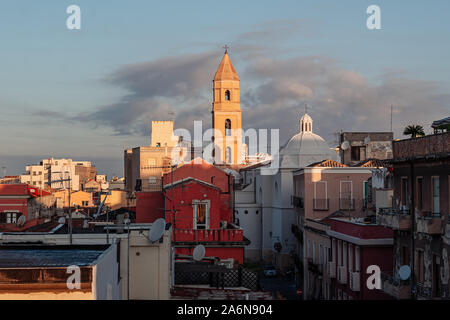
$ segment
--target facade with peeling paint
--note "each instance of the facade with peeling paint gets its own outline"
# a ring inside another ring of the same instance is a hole
[[[416,298],[421,299],[450,299],[449,284],[449,260],[448,253],[450,249],[450,222],[449,218],[450,180],[450,131],[421,137],[402,140],[393,142],[394,187],[392,208],[383,208],[377,215],[378,223],[394,230],[394,266],[391,274],[383,276],[383,290],[398,299]],[[399,276],[399,268],[407,264],[411,270],[410,278],[402,281]]]

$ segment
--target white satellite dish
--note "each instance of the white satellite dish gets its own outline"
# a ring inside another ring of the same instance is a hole
[[[367,145],[371,142],[371,140],[369,136],[367,136],[364,140],[364,144]]]
[[[58,223],[61,224],[65,224],[66,219],[64,218],[66,217],[61,217],[58,219]]]
[[[344,141],[343,143],[342,141],[341,148],[343,150],[347,150],[350,146],[349,142],[348,141]]]
[[[408,265],[404,265],[402,266],[401,266],[398,273],[401,280],[405,280],[409,279],[409,278],[411,274],[411,270],[409,266]]]
[[[17,221],[17,225],[22,226],[24,225],[26,221],[26,217],[23,215],[19,217]]]
[[[150,231],[149,229],[148,236],[149,240],[153,243],[159,240],[162,236],[164,232],[166,224],[165,220],[162,218],[158,218],[160,219],[155,220],[152,225]]]
[[[194,248],[193,253],[193,259],[196,261],[201,261],[205,256],[205,247],[202,245],[198,245]]]

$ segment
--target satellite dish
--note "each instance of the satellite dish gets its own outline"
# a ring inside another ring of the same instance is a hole
[[[193,253],[193,259],[196,261],[201,261],[205,256],[205,247],[202,245],[198,245],[194,248]]]
[[[349,142],[348,141],[344,141],[343,143],[342,141],[341,148],[343,150],[347,150],[350,146]]]
[[[409,266],[408,265],[405,265],[401,266],[398,273],[401,280],[405,280],[409,279],[411,274],[411,270]]]
[[[61,224],[65,224],[65,217],[61,217],[58,219],[58,223]]]
[[[364,144],[367,145],[371,142],[371,140],[369,136],[367,136],[364,140]]]
[[[162,236],[164,232],[166,223],[165,224],[165,220],[162,218],[158,218],[160,219],[155,220],[152,225],[150,231],[149,229],[148,236],[149,240],[153,243],[159,240]]]
[[[17,221],[17,225],[22,226],[24,225],[26,221],[26,217],[23,215],[21,215],[18,219]]]

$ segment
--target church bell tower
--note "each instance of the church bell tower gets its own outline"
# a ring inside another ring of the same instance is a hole
[[[213,84],[213,97],[212,120],[212,125],[214,129],[215,159],[221,159],[222,163],[234,165],[243,163],[243,156],[242,129],[239,86],[239,78],[232,64],[227,51],[227,47],[225,45],[225,53],[214,77]]]

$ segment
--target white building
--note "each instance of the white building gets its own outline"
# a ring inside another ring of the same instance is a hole
[[[323,138],[313,133],[313,121],[307,113],[300,120],[300,129],[298,134],[294,135],[279,152],[279,168],[270,168],[270,162],[264,162],[241,169],[243,180],[242,189],[236,191],[235,199],[236,215],[240,225],[245,231],[251,243],[246,249],[246,259],[258,259],[262,258],[267,262],[271,262],[281,268],[291,265],[290,254],[296,251],[297,241],[290,228],[295,222],[295,214],[291,200],[293,193],[293,172],[316,162],[330,159],[338,161],[338,154],[330,148]]]
[[[92,166],[91,162],[85,161],[74,161],[71,159],[59,159],[49,158],[41,161],[39,165],[34,165],[26,166],[26,174],[20,176],[21,183],[27,183],[36,187],[45,188],[47,185],[56,190],[64,189],[68,189],[70,184],[70,188],[74,191],[80,191],[80,178],[76,171],[76,166],[88,167]],[[51,181],[64,180],[68,180],[70,177],[70,181],[58,182],[53,182]]]

